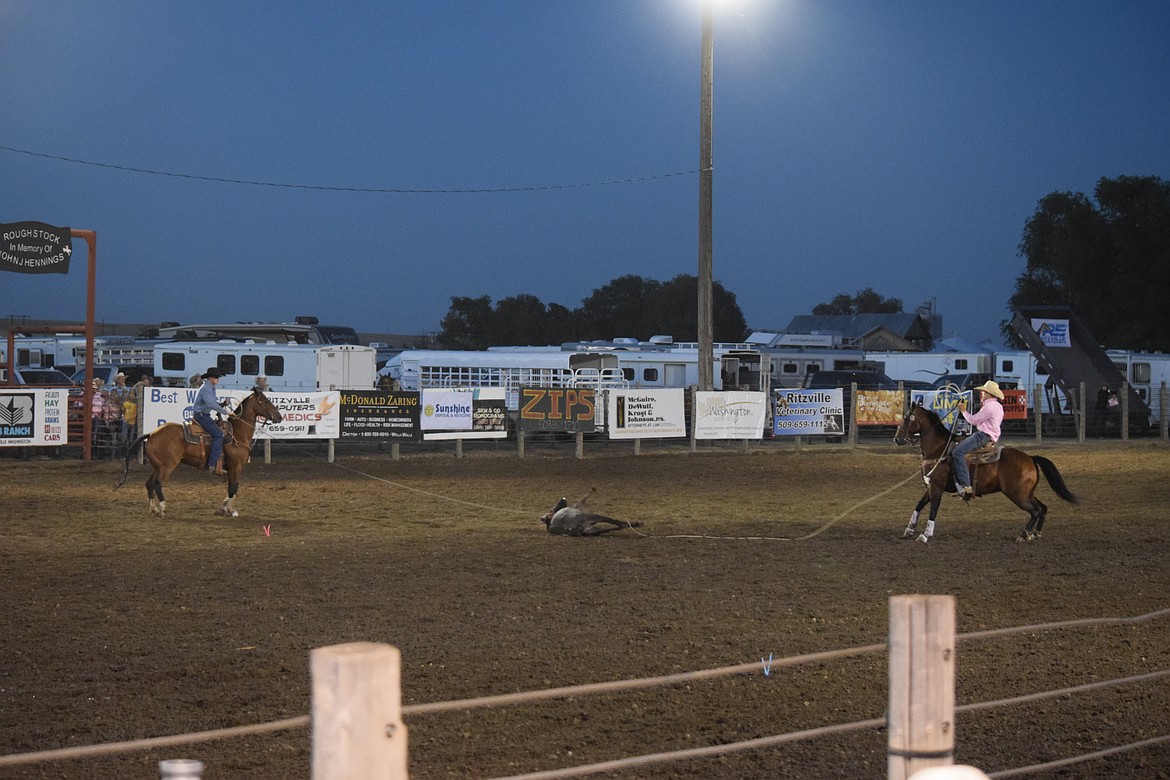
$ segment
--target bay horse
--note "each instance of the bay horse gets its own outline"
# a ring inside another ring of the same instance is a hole
[[[997,461],[970,466],[975,497],[1000,491],[1017,506],[1030,514],[1028,522],[1016,542],[1033,541],[1040,538],[1048,507],[1034,495],[1041,473],[1059,497],[1075,505],[1079,500],[1067,487],[1055,464],[1041,456],[1031,456],[1018,449],[1003,447]],[[912,538],[916,530],[920,512],[929,502],[930,511],[926,529],[916,537],[918,541],[927,542],[932,538],[941,498],[944,493],[957,493],[949,462],[949,445],[953,436],[934,411],[914,402],[897,429],[894,440],[897,445],[905,445],[917,438],[922,454],[922,471],[927,490],[917,504],[903,533],[903,538]]]
[[[207,470],[210,445],[187,441],[183,423],[168,422],[140,437],[127,448],[123,477],[114,487],[120,487],[127,479],[131,458],[141,445],[153,469],[145,483],[151,512],[163,517],[167,506],[162,486],[181,462],[203,471]],[[228,483],[228,493],[217,513],[238,518],[234,505],[244,467],[249,459],[256,426],[259,417],[276,424],[282,421],[282,415],[270,399],[258,390],[254,390],[241,403],[235,415],[230,418],[231,436],[225,438],[223,454]]]

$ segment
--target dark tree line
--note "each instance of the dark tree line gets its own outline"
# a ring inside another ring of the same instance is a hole
[[[1082,193],[1052,192],[1039,201],[1036,212],[1026,223],[1018,252],[1027,262],[1025,271],[1018,278],[1009,305],[1069,305],[1101,344],[1114,348],[1170,351],[1170,183],[1156,177],[1124,177],[1100,179],[1094,191],[1095,203]],[[1005,321],[1002,329],[1009,342],[1013,339]]]
[[[880,313],[902,313],[904,304],[900,298],[885,298],[867,286],[864,290],[859,291],[853,296],[843,293],[838,294],[829,302],[816,305],[812,311],[812,315],[850,315]]]
[[[680,275],[669,281],[663,282],[627,274],[595,290],[574,310],[556,303],[545,304],[535,296],[524,294],[502,299],[493,304],[489,296],[471,297],[452,296],[450,309],[442,321],[438,341],[444,348],[478,350],[493,346],[552,345],[572,341],[601,340],[630,337],[646,340],[655,335],[670,335],[677,341],[698,341],[697,276]],[[734,295],[715,282],[712,286],[712,326],[714,341],[738,342],[746,336],[747,325]]]

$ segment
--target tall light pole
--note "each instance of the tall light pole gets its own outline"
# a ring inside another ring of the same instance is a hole
[[[702,22],[700,127],[698,290],[697,314],[699,361],[699,391],[710,391],[714,389],[712,302],[712,244],[713,186],[712,163],[713,98],[713,12],[714,0],[703,0]]]

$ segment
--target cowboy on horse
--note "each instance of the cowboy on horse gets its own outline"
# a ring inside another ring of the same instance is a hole
[[[232,412],[221,405],[215,394],[215,388],[223,374],[217,367],[211,367],[204,374],[204,380],[192,405],[193,419],[211,438],[210,454],[208,460],[208,471],[220,477],[224,474],[222,458],[224,441],[224,434],[218,423],[211,417],[211,412],[216,412],[226,419],[234,416]]]
[[[965,399],[958,402],[958,410],[973,428],[972,434],[951,449],[950,459],[958,496],[967,501],[975,494],[965,455],[995,443],[1000,437],[1004,411],[1000,402],[1004,400],[1004,394],[995,381],[987,380],[984,384],[976,388],[980,395],[980,407],[978,413],[972,414],[967,411]]]

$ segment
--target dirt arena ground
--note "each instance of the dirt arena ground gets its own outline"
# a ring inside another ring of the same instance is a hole
[[[335,465],[309,454],[285,454],[249,465],[235,519],[216,516],[223,484],[185,467],[171,480],[165,521],[148,514],[141,467],[115,492],[120,463],[0,458],[3,484],[0,506],[0,755],[263,723],[309,714],[311,648],[354,641],[386,642],[402,649],[405,705],[689,671],[886,642],[890,595],[916,593],[955,595],[959,633],[1085,618],[1137,616],[1170,607],[1170,449],[1158,443],[1046,444],[1036,451],[1054,460],[1083,503],[1068,506],[1043,485],[1038,493],[1052,508],[1041,541],[1016,544],[1026,516],[1001,496],[943,504],[937,538],[928,545],[899,538],[918,493],[916,455],[908,449],[765,446],[757,451],[610,451],[578,461],[569,449],[531,449],[524,460],[503,451],[338,457]],[[494,778],[638,755],[715,745],[883,716],[887,705],[886,656],[880,654],[676,686],[493,709],[407,717],[412,778]],[[1170,677],[957,716],[957,760],[993,773],[1170,734]],[[959,642],[956,699],[962,705],[1170,669],[1170,617],[1140,623],[1043,631]],[[308,729],[86,759],[0,768],[0,778],[157,778],[160,758],[190,757],[206,762],[206,780],[308,778],[311,737]],[[605,778],[884,778],[885,730],[877,728],[716,757],[644,766],[606,774]],[[593,540],[548,536],[535,518],[563,494],[573,500],[594,486],[591,509],[646,525]],[[1170,743],[1030,775],[1043,778],[1170,778]]]

